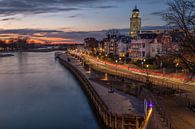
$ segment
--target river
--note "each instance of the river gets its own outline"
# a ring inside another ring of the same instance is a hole
[[[81,88],[79,83],[71,73],[67,69],[60,65],[58,61],[54,59],[54,53],[35,53],[25,52],[23,53],[13,53],[16,55],[12,57],[6,57],[0,58],[0,129],[98,129],[102,128],[100,123],[96,118],[84,93]]]

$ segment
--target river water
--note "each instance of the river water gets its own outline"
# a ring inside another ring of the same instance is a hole
[[[98,129],[102,128],[100,124],[93,113],[91,108],[86,97],[83,92],[78,81],[74,77],[68,70],[59,64],[59,62],[54,59],[54,53],[30,53],[27,52],[23,53],[14,53],[16,56],[0,58],[0,129]]]

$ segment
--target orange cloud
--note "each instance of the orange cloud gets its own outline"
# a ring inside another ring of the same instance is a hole
[[[12,40],[17,39],[19,37],[28,37],[28,42],[31,43],[47,44],[75,44],[75,42],[71,39],[67,38],[53,37],[48,37],[44,36],[47,34],[43,33],[36,33],[31,36],[22,35],[16,34],[0,34],[0,40],[2,40],[6,42],[6,43],[10,43],[11,41]]]

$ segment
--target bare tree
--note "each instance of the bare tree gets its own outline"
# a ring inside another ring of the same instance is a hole
[[[178,50],[175,50],[173,54],[179,58],[182,66],[187,69],[193,74],[195,74],[195,1],[193,0],[170,0],[167,4],[168,6],[167,10],[161,14],[163,18],[167,23],[168,25],[178,29],[177,35],[179,38],[178,44],[179,48]]]

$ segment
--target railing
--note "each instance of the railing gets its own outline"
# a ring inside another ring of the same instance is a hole
[[[151,100],[154,105],[153,115],[158,115],[161,117],[157,117],[161,119],[161,121],[158,121],[162,123],[161,126],[163,126],[167,128],[168,129],[177,129],[172,123],[172,121],[164,109],[163,110],[162,103],[161,105],[158,101],[159,99],[158,97],[153,95],[150,93],[149,93],[144,97],[145,99],[147,95]],[[145,75],[143,79],[143,75],[135,74],[131,73],[125,74],[121,72],[113,70],[113,71],[98,67],[97,65],[91,65],[91,69],[92,68],[99,71],[104,72],[110,73],[110,74],[125,78],[126,78],[134,80],[141,82],[146,82],[146,77]],[[177,84],[173,83],[165,82],[166,81],[159,82],[159,80],[153,78],[149,78],[149,81],[152,82],[153,85],[159,85],[168,88],[168,87],[173,89],[176,90],[180,91],[180,86],[182,85],[175,83]],[[157,127],[153,129],[162,129],[163,127],[160,128],[160,124],[159,126],[155,126]]]

